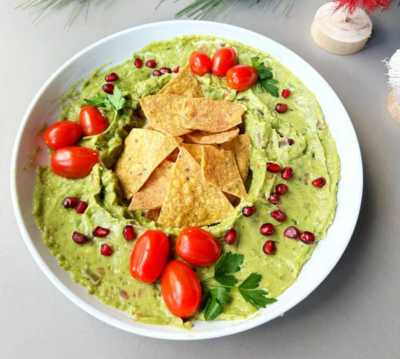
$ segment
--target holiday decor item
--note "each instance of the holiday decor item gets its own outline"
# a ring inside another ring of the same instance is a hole
[[[400,122],[400,50],[399,48],[386,63],[388,70],[388,83],[391,90],[388,96],[387,101],[387,108],[392,117]]]
[[[390,4],[390,0],[338,0],[322,5],[317,11],[311,27],[311,33],[314,40],[318,46],[332,53],[340,55],[347,55],[355,53],[361,50],[365,45],[372,33],[372,22],[367,12],[371,12],[379,8],[386,9]]]

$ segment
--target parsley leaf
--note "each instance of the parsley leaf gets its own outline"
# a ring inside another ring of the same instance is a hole
[[[276,302],[276,299],[274,298],[267,297],[268,294],[266,290],[262,289],[257,289],[260,283],[261,279],[261,275],[257,273],[251,273],[238,287],[240,293],[244,299],[258,309],[263,308],[267,305]]]
[[[205,304],[204,311],[204,316],[206,320],[213,320],[219,316],[223,311],[225,305],[231,301],[230,289],[223,287],[216,287],[209,290]]]
[[[113,107],[117,112],[121,110],[124,106],[126,102],[126,100],[122,92],[117,85],[116,87],[115,85],[113,94],[108,94],[107,96],[109,101]]]
[[[262,87],[269,93],[273,96],[275,97],[279,97],[279,88],[275,85],[279,82],[277,80],[273,79],[266,79],[268,80],[263,80],[260,82]]]
[[[228,252],[221,256],[221,257],[216,264],[215,269],[215,278],[218,282],[224,286],[228,287],[232,287],[237,284],[237,280],[232,274],[239,271],[244,259],[243,255],[235,253]]]
[[[273,75],[272,68],[270,67],[266,67],[263,61],[261,61],[259,57],[253,57],[252,60],[253,68],[254,66],[257,71],[260,85],[265,90],[273,96],[275,97],[279,97],[279,88],[275,85],[279,82],[275,79],[273,79]]]
[[[83,103],[103,108],[107,110],[113,110],[118,113],[119,111],[123,109],[126,104],[126,99],[119,87],[115,85],[113,94],[97,94],[94,98],[90,99],[85,99]]]

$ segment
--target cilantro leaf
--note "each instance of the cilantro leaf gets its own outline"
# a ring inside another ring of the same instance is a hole
[[[113,110],[118,113],[119,111],[123,109],[126,104],[126,99],[119,87],[115,85],[113,94],[97,94],[94,98],[90,99],[85,99],[83,103],[103,108],[107,110]]]
[[[106,95],[101,94],[97,94],[94,98],[90,99],[84,99],[84,103],[90,105],[104,108],[109,109],[109,103]]]
[[[206,320],[213,320],[219,316],[223,311],[225,305],[231,301],[230,288],[220,287],[215,287],[210,290],[207,297],[206,302],[204,309],[204,316]]]
[[[257,273],[252,273],[240,284],[239,288],[240,288],[244,290],[255,289],[258,287],[262,277],[261,274]]]
[[[275,97],[279,97],[279,88],[275,85],[279,84],[277,80],[273,78],[273,72],[271,67],[269,67],[265,66],[264,62],[259,59],[261,58],[257,57],[253,57],[252,60],[253,67],[257,70],[259,81],[261,85],[261,87],[273,96]]]
[[[260,82],[262,87],[269,93],[273,96],[275,97],[279,97],[279,88],[275,85],[279,82],[277,80],[273,79],[265,79],[267,80],[263,80]]]
[[[262,278],[260,274],[256,273],[251,273],[238,287],[240,293],[245,300],[258,309],[263,308],[267,305],[276,302],[276,298],[271,298],[267,296],[268,294],[266,290],[262,289],[257,289],[259,285]]]
[[[126,100],[118,86],[116,86],[115,85],[113,94],[108,94],[107,96],[109,101],[113,107],[117,112],[121,110],[124,106],[126,102]]]
[[[215,269],[215,278],[218,282],[224,286],[228,287],[232,287],[236,285],[237,280],[232,274],[239,271],[244,259],[244,256],[240,254],[229,252],[227,252],[220,258],[216,264]]]

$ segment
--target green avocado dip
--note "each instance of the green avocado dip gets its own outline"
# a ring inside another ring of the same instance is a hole
[[[123,149],[125,139],[131,129],[145,125],[140,115],[139,100],[145,96],[156,94],[176,75],[171,72],[158,77],[152,75],[153,69],[147,67],[135,68],[133,58],[155,59],[159,66],[184,68],[192,51],[202,48],[211,55],[219,46],[230,46],[235,48],[241,64],[250,64],[256,56],[272,69],[279,91],[288,87],[292,93],[289,98],[275,97],[258,85],[240,93],[227,87],[225,79],[208,74],[197,78],[205,97],[217,100],[224,99],[244,105],[246,110],[243,118],[244,130],[251,138],[250,175],[246,183],[248,194],[228,217],[219,224],[204,228],[221,240],[223,251],[242,254],[244,261],[236,276],[240,282],[254,272],[262,275],[259,287],[267,291],[269,297],[276,298],[292,285],[312,253],[319,240],[323,239],[335,215],[337,188],[340,171],[340,165],[336,147],[314,95],[287,69],[267,54],[239,43],[205,36],[189,36],[150,44],[124,63],[107,70],[97,70],[86,80],[71,88],[62,100],[61,119],[77,120],[84,100],[94,98],[101,92],[105,74],[112,71],[119,75],[118,86],[127,97],[127,105],[117,113],[108,107],[103,111],[109,121],[109,127],[101,134],[82,138],[80,145],[95,149],[100,153],[101,163],[94,166],[89,176],[81,179],[68,179],[55,175],[49,167],[38,168],[33,204],[33,213],[46,245],[62,267],[69,272],[73,280],[87,288],[89,292],[105,303],[121,310],[141,322],[190,328],[192,321],[184,321],[170,313],[162,300],[159,284],[145,284],[131,277],[129,270],[129,258],[136,241],[126,241],[122,235],[124,227],[131,223],[139,236],[145,229],[159,228],[175,237],[176,229],[163,227],[135,212],[129,211],[113,168]],[[231,290],[232,299],[217,318],[223,320],[244,319],[258,310],[240,295],[237,288]],[[267,199],[277,184],[285,182],[281,177],[266,170],[266,162],[274,162],[294,168],[294,177],[288,181],[289,191],[281,197],[279,206],[271,204]],[[92,238],[88,243],[80,246],[70,239],[74,230],[91,236],[93,229],[98,226],[109,228],[110,234],[105,238]],[[314,233],[317,242],[311,245],[284,236],[283,231],[290,226]],[[87,202],[88,207],[82,215],[63,207],[63,199],[69,196],[75,196]],[[213,284],[214,266],[195,269],[201,281]],[[230,228],[237,230],[238,240],[235,245],[224,244],[223,235]],[[267,222],[275,224],[275,233],[270,238],[260,234],[260,226]],[[277,249],[275,255],[267,255],[262,251],[266,239],[274,239]],[[281,223],[272,218],[270,213],[278,208],[287,214],[287,220]],[[113,256],[102,256],[99,249],[104,242],[113,247]],[[258,210],[250,217],[242,216],[242,207],[253,204]],[[323,188],[314,187],[311,181],[322,176],[327,181]],[[290,110],[279,114],[274,107],[281,102],[286,103]],[[204,315],[200,312],[193,320],[204,320]]]

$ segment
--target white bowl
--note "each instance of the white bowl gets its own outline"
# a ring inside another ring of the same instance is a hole
[[[169,21],[135,27],[110,36],[85,49],[73,57],[51,76],[34,98],[26,113],[17,136],[12,160],[11,177],[11,190],[15,213],[22,236],[29,250],[36,262],[49,279],[64,295],[81,308],[95,317],[111,325],[129,332],[155,338],[182,340],[190,340],[220,337],[244,331],[270,321],[283,314],[309,295],[326,277],[340,258],[349,242],[357,220],[361,203],[363,184],[362,163],[358,141],[350,119],[339,98],[328,84],[311,66],[290,50],[268,38],[241,28],[219,23],[196,21]],[[236,40],[269,53],[285,65],[308,86],[317,97],[322,108],[332,134],[335,139],[341,160],[341,177],[338,193],[338,205],[335,219],[325,239],[319,243],[312,257],[304,267],[297,281],[272,305],[245,320],[202,322],[197,323],[191,331],[162,326],[148,325],[136,322],[125,314],[101,303],[94,297],[89,295],[85,289],[73,282],[65,271],[59,267],[42,241],[32,215],[32,196],[34,184],[35,172],[31,162],[38,144],[38,133],[43,127],[44,121],[55,120],[57,113],[57,99],[76,81],[89,75],[92,70],[110,62],[118,63],[130,57],[132,53],[153,41],[167,39],[184,34],[207,34]]]

